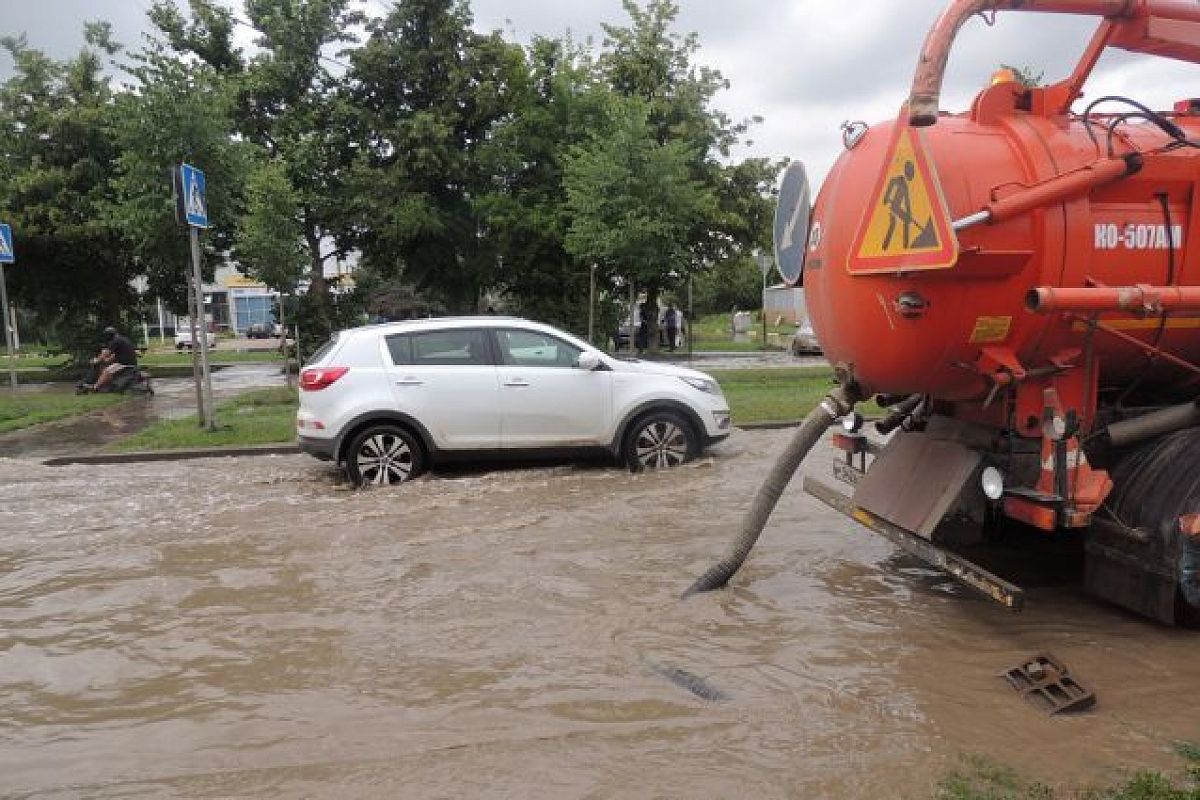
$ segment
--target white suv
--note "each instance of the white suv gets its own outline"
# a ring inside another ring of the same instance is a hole
[[[616,359],[553,327],[517,318],[490,316],[417,320],[340,331],[316,353],[301,373],[297,430],[300,449],[319,458],[339,462],[356,485],[400,483],[419,474],[433,461],[537,452],[568,454],[585,450],[610,452],[634,469],[674,466],[697,456],[705,446],[727,437],[732,423],[727,402],[715,380],[703,373],[666,364]]]

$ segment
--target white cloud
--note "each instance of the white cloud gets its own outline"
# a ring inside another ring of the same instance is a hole
[[[818,181],[842,149],[838,125],[844,120],[875,122],[891,117],[906,97],[925,33],[947,3],[943,0],[745,0],[737,4],[697,0],[680,0],[679,33],[698,32],[701,45],[698,61],[722,70],[732,87],[717,98],[717,106],[737,120],[761,114],[765,121],[752,132],[753,144],[739,150],[738,155],[787,156],[804,160]],[[956,42],[947,74],[942,107],[963,110],[1000,63],[1027,66],[1051,79],[1065,76],[1084,47],[1095,20],[1059,15],[1000,13],[993,28],[977,18],[969,21]],[[135,48],[145,27],[146,0],[56,0],[52,3],[8,3],[6,25],[9,32],[28,31],[30,43],[62,58],[80,49],[83,19],[103,18],[112,21],[118,39]],[[620,0],[473,0],[472,8],[479,30],[501,29],[525,42],[536,34],[559,36],[569,28],[577,38],[602,38],[601,22],[626,23]],[[1087,90],[1090,97],[1108,93],[1125,94],[1162,109],[1188,94],[1200,68],[1160,59],[1120,54],[1104,58]],[[362,0],[363,7],[377,14],[390,3],[385,0]],[[6,59],[0,56],[0,79],[12,70]]]

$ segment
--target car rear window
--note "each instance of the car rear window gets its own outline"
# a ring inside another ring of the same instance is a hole
[[[393,364],[400,365],[488,365],[492,363],[486,337],[483,331],[476,329],[449,329],[435,331],[399,334],[385,337]]]
[[[393,365],[408,365],[413,363],[412,358],[411,335],[407,334],[395,334],[386,337],[386,341]]]

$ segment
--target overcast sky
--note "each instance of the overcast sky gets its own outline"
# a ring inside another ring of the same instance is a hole
[[[721,69],[732,88],[718,96],[715,104],[736,119],[761,115],[765,121],[752,130],[753,142],[738,155],[786,156],[803,160],[817,183],[842,149],[838,125],[844,120],[862,120],[872,123],[894,116],[907,94],[921,41],[947,0],[745,0],[735,3],[706,0],[681,0],[677,31],[698,33],[701,47],[696,62]],[[961,111],[1000,62],[1028,67],[1052,80],[1069,72],[1095,24],[1091,19],[1053,15],[1006,13],[990,29],[978,17],[967,24],[952,53],[942,108]],[[82,20],[104,18],[112,23],[118,40],[135,47],[146,27],[147,0],[1,0],[5,33],[26,32],[30,44],[62,58],[82,47]],[[503,29],[513,38],[525,42],[534,34],[558,35],[570,29],[576,38],[602,38],[601,22],[626,22],[620,0],[473,0],[471,5],[479,30]],[[1169,108],[1177,98],[1200,95],[1199,68],[1145,56],[1109,53],[1088,86],[1088,95],[1124,94],[1159,108]],[[360,0],[368,10],[379,13],[388,0]],[[0,79],[12,74],[8,56],[0,56]]]

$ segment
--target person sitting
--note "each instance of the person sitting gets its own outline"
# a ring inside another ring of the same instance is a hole
[[[118,374],[128,368],[137,366],[137,351],[132,341],[123,335],[113,325],[104,329],[106,343],[94,361],[99,369],[95,384],[86,388],[98,392],[106,391]]]

